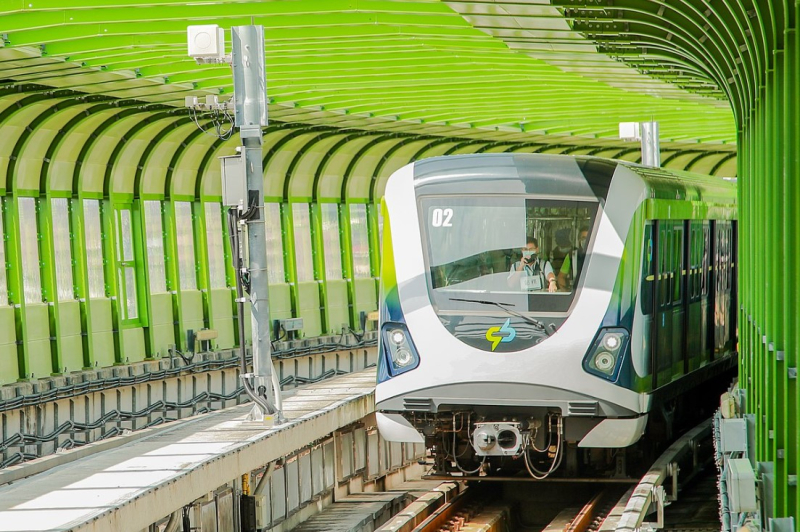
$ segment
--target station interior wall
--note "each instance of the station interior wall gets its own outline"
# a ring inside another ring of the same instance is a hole
[[[92,368],[128,364],[167,356],[171,345],[182,351],[191,349],[189,331],[211,328],[218,332],[211,349],[226,349],[238,344],[235,305],[235,282],[225,209],[221,206],[220,156],[235,154],[238,134],[223,140],[210,131],[212,124],[192,118],[186,110],[163,106],[142,107],[100,97],[58,97],[52,93],[18,91],[0,96],[0,137],[10,140],[0,143],[0,262],[6,266],[0,269],[0,385]],[[267,221],[271,319],[303,317],[300,339],[334,335],[363,328],[363,315],[377,309],[381,225],[379,204],[387,177],[400,167],[420,158],[457,153],[522,152],[586,154],[637,161],[639,146],[593,146],[487,141],[276,122],[264,129],[265,217]],[[736,153],[664,151],[665,166],[721,175],[736,175]],[[276,339],[287,337],[279,328]]]

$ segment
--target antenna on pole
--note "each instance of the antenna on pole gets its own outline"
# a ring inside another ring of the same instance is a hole
[[[619,135],[620,139],[628,141],[640,141],[642,153],[642,165],[653,167],[660,167],[661,163],[660,152],[659,125],[657,121],[652,120],[648,122],[623,122],[619,123]]]
[[[186,105],[195,113],[199,110],[224,115],[231,127],[223,131],[216,125],[218,138],[229,138],[234,128],[238,128],[241,142],[237,155],[222,158],[223,204],[228,207],[233,259],[236,273],[239,340],[241,351],[241,379],[246,392],[255,403],[248,418],[257,421],[273,422],[282,420],[280,387],[272,364],[271,353],[266,244],[266,223],[263,203],[262,128],[268,124],[267,106],[264,33],[263,26],[238,26],[231,28],[231,55],[224,55],[224,31],[216,25],[189,26],[187,32],[190,56],[195,58],[198,63],[230,63],[232,68],[234,89],[233,97],[221,103],[215,95],[206,96],[205,103],[200,103],[197,97],[186,97]],[[248,371],[245,343],[245,305],[249,301],[251,310],[253,363],[252,372]],[[239,238],[246,234],[245,245]],[[244,257],[248,262],[245,268]]]

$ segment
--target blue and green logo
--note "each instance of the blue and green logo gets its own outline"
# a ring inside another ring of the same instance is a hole
[[[501,341],[503,343],[511,342],[516,336],[516,331],[510,324],[510,318],[505,321],[502,327],[495,326],[488,329],[485,336],[486,340],[492,343],[492,351],[494,351]]]

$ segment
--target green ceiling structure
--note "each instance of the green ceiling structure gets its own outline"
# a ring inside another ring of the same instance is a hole
[[[219,201],[217,156],[231,154],[238,141],[203,134],[210,117],[200,115],[197,124],[183,106],[185,96],[231,96],[232,80],[228,65],[197,65],[186,54],[186,28],[188,24],[264,25],[271,124],[265,131],[264,158],[266,200],[281,204],[284,227],[292,232],[292,203],[308,203],[314,211],[323,203],[367,205],[372,267],[377,267],[377,217],[374,208],[390,172],[418,158],[451,153],[514,151],[584,154],[639,160],[639,147],[616,138],[619,121],[659,121],[664,166],[740,178],[740,338],[742,387],[747,390],[747,410],[758,418],[757,458],[775,469],[773,517],[798,516],[798,396],[797,392],[800,219],[800,42],[797,37],[797,0],[483,0],[450,2],[433,0],[217,0],[213,1],[7,0],[0,5],[0,201],[4,202],[10,292],[24,290],[18,238],[25,230],[15,216],[30,197],[104,202],[105,228],[113,233],[112,218],[129,209],[145,231],[136,202],[155,201],[163,203],[168,285],[186,298],[182,307],[194,306],[190,288],[182,292],[179,270],[168,260],[180,254],[179,228],[171,217],[180,202],[195,202],[195,217],[206,220],[200,204]],[[21,376],[96,363],[125,363],[128,338],[116,338],[112,357],[104,361],[83,333],[84,353],[70,362],[59,343],[39,366],[23,351],[12,369]],[[147,330],[141,345],[153,350],[201,318],[181,311],[172,337],[172,314],[160,321],[152,309],[173,305],[143,291],[148,317],[130,324]],[[39,310],[17,306],[17,335],[25,346],[47,343],[54,331],[25,330],[19,319]],[[302,289],[287,287],[285,314],[304,312]],[[115,280],[127,263],[123,260],[108,268],[111,296],[124,296],[124,282]],[[76,257],[76,292],[91,284],[86,257]],[[99,307],[82,316],[101,338],[111,326],[91,318],[106,312]],[[351,244],[350,211],[341,209],[343,250]],[[354,284],[343,299],[358,309],[363,293]],[[44,290],[56,291],[57,272],[44,268]],[[295,281],[297,266],[293,255],[286,260],[286,282]],[[318,333],[330,332],[330,315],[319,318]],[[57,238],[50,235],[41,248],[56,254]],[[36,213],[45,224],[54,219],[46,207]],[[353,268],[354,257],[343,251],[343,269]],[[212,262],[201,250],[197,263]]]
[[[161,103],[181,108],[185,95],[231,94],[232,81],[228,65],[197,66],[186,54],[186,26],[190,23],[216,23],[225,28],[252,22],[265,26],[271,120],[498,141],[541,141],[591,146],[616,144],[618,121],[659,120],[665,147],[731,153],[736,141],[732,114],[720,94],[699,95],[646,76],[597,52],[595,46],[570,28],[558,9],[537,4],[506,7],[500,2],[445,3],[440,1],[286,0],[239,2],[193,2],[188,5],[167,1],[110,5],[104,2],[64,1],[6,3],[0,24],[4,47],[0,52],[3,77],[21,91],[29,84],[135,101],[140,105]],[[538,35],[539,49],[520,45],[519,40],[528,35]]]

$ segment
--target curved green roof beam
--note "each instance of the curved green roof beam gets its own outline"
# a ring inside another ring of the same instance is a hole
[[[75,90],[181,106],[185,95],[229,94],[232,89],[229,66],[197,65],[186,55],[186,25],[218,22],[222,28],[254,22],[265,26],[271,116],[282,120],[390,131],[400,129],[420,134],[458,136],[462,130],[473,130],[489,141],[505,140],[500,131],[519,133],[513,140],[526,142],[532,134],[587,139],[616,137],[618,121],[659,120],[664,143],[736,143],[731,111],[722,102],[690,93],[606,57],[553,7],[497,2],[487,7],[468,2],[357,0],[234,1],[198,2],[154,1],[112,4],[92,0],[34,2],[30,8],[0,10],[0,30],[7,38],[6,48],[0,48],[0,61],[13,51],[17,69],[4,72],[12,82],[31,81]],[[531,47],[518,46],[519,39],[550,43],[552,53],[528,53]],[[690,56],[676,76],[704,77]],[[517,29],[498,11],[500,4],[513,15]]]

